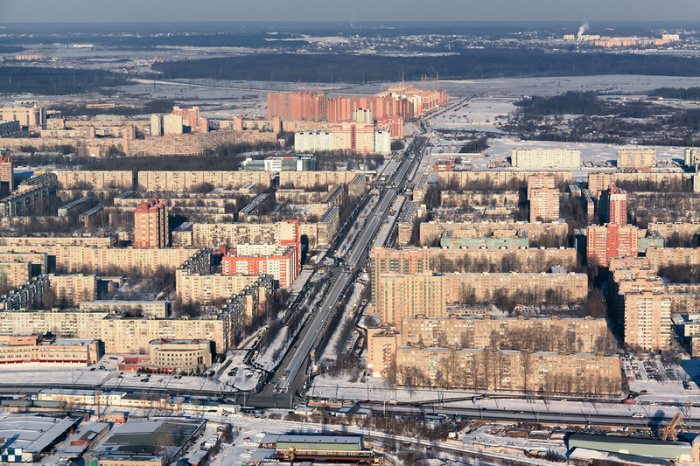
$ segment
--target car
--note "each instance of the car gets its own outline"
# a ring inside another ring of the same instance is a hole
[[[637,412],[636,412],[631,416],[634,418],[643,418],[645,417],[643,413]]]

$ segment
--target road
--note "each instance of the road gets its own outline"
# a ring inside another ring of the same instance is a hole
[[[268,396],[272,385],[272,395],[285,393],[296,392],[300,387],[302,369],[306,368],[312,351],[322,339],[323,332],[327,330],[327,323],[333,320],[335,313],[341,311],[337,305],[354,280],[369,254],[370,245],[388,216],[391,206],[397,196],[397,188],[402,189],[405,185],[407,176],[420,158],[427,142],[426,138],[416,138],[406,151],[391,176],[381,188],[380,199],[370,215],[370,219],[363,228],[352,228],[352,224],[346,225],[334,244],[340,245],[350,234],[353,245],[346,254],[338,254],[337,258],[343,260],[346,265],[337,275],[331,270],[330,279],[334,281],[323,300],[319,309],[315,311],[307,322],[298,339],[275,372],[267,387],[263,391],[264,396]],[[358,218],[354,215],[352,222],[359,222]],[[364,202],[372,195],[366,194]],[[294,397],[290,396],[290,404]]]

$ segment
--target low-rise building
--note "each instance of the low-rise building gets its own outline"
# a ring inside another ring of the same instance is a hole
[[[176,372],[181,372],[200,371],[204,369],[208,369],[212,363],[212,342],[205,340],[180,340],[158,339],[150,342],[149,347],[150,366],[157,369]]]
[[[91,365],[99,361],[104,353],[103,343],[98,340],[64,339],[57,339],[39,335],[0,334],[0,364],[21,364],[30,363],[53,364],[70,364]]]

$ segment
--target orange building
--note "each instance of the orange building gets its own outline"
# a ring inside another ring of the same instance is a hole
[[[140,205],[136,208],[135,213],[134,247],[142,249],[163,248],[168,246],[169,226],[167,201],[161,199],[160,202],[157,197],[150,201]]]
[[[603,191],[601,202],[601,206],[603,221],[607,223],[623,226],[627,225],[627,212],[628,208],[627,193],[613,184],[609,187],[607,191]]]
[[[447,103],[448,95],[443,91],[434,91],[422,90],[403,84],[389,88],[386,92],[373,96],[348,96],[328,97],[324,93],[304,91],[294,92],[268,92],[268,114],[270,118],[279,117],[285,120],[297,121],[302,120],[340,122],[351,121],[356,110],[361,109],[371,112],[376,122],[381,123],[390,122],[392,128],[397,125],[403,125],[403,120],[412,120],[420,116],[424,113]],[[397,137],[394,132],[395,127],[392,131],[392,136]]]
[[[587,256],[589,264],[595,263],[602,267],[608,267],[610,258],[634,256],[638,256],[638,228],[634,226],[622,226],[615,224],[609,224],[604,226],[589,226],[587,230]]]
[[[241,245],[222,259],[222,273],[229,275],[271,275],[278,283],[280,288],[290,288],[299,273],[298,263],[296,255],[297,251],[295,247],[270,245]]]

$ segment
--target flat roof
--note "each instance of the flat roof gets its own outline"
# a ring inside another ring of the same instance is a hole
[[[58,439],[79,422],[80,418],[66,416],[62,418],[27,414],[8,414],[0,416],[0,437],[5,439],[2,448],[16,448],[31,453],[40,453],[55,443]]]
[[[100,458],[161,458],[167,456],[173,458],[177,456],[185,445],[189,442],[193,435],[205,425],[207,421],[188,418],[181,418],[170,417],[164,418],[137,420],[131,420],[123,424],[116,425],[108,437],[94,451],[95,457]]]
[[[347,436],[325,435],[301,434],[283,434],[276,436],[271,436],[269,442],[275,441],[278,443],[321,443],[342,444],[346,445],[359,443],[363,440],[361,436]],[[264,438],[262,442],[267,443]]]

